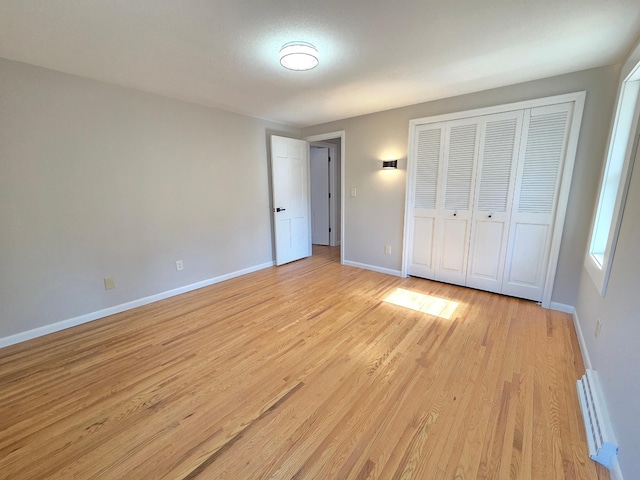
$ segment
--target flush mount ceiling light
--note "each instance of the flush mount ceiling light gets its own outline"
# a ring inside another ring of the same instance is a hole
[[[282,66],[291,70],[302,71],[312,69],[318,65],[319,61],[319,55],[317,49],[312,45],[308,43],[299,41],[285,44],[280,51],[280,62]]]

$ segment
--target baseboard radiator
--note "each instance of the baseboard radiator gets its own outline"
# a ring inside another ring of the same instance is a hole
[[[577,381],[577,387],[586,433],[590,458],[608,468],[610,468],[614,459],[617,455],[618,448],[617,443],[613,434],[611,423],[603,399],[600,385],[597,374],[594,370],[587,369],[585,375]]]

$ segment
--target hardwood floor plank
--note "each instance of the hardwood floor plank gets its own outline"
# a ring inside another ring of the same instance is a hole
[[[585,371],[570,315],[545,310],[530,302],[415,278],[403,279],[339,264],[339,248],[315,247],[312,258],[264,270],[0,350],[0,479],[76,479],[122,478],[207,479],[223,478],[252,479],[332,478],[347,479],[487,479],[608,478],[606,470],[588,459],[574,382]],[[439,298],[444,318],[384,301],[398,289]]]

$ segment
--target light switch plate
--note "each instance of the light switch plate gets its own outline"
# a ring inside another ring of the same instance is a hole
[[[115,284],[114,279],[113,277],[107,277],[105,278],[104,279],[104,284],[105,290],[110,290],[115,288]]]

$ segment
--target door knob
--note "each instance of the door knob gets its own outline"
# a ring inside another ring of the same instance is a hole
[[[287,209],[278,207],[277,209],[276,207],[276,212],[279,212],[284,211]]]
[[[489,213],[488,218],[492,218],[492,214],[490,214]]]
[[[457,217],[457,212],[455,213],[453,213],[454,218],[456,215]]]

